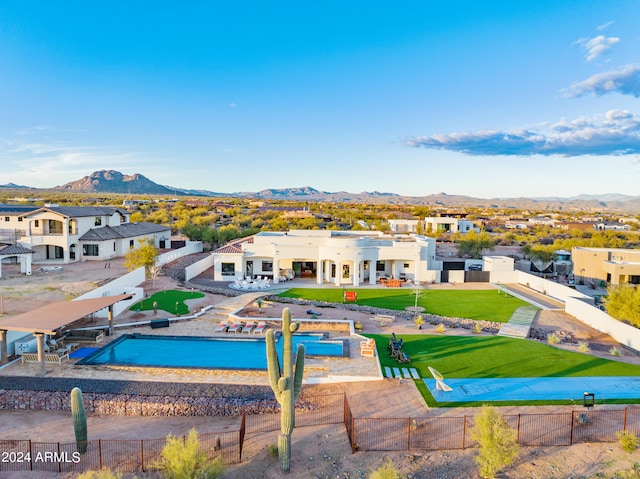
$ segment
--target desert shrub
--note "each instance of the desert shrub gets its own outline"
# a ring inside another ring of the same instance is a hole
[[[439,333],[443,333],[445,330],[445,325],[442,323],[439,323],[435,329],[435,331]]]
[[[389,460],[370,474],[369,479],[401,479],[400,472],[396,469],[391,460]]]
[[[631,468],[616,472],[612,479],[640,479],[640,464],[634,463]]]
[[[609,349],[609,353],[613,356],[617,356],[616,357],[621,355],[621,351],[620,350],[617,346],[614,346]]]
[[[578,344],[578,349],[581,353],[582,352],[586,353],[590,351],[590,347],[588,342],[584,341],[579,341]]]
[[[482,332],[482,328],[481,324],[476,322],[474,326],[474,331],[476,334],[480,334]]]
[[[627,431],[617,431],[616,435],[619,441],[619,443],[623,451],[630,453],[634,452],[638,447],[638,440],[634,433]]]
[[[547,336],[547,341],[551,344],[558,344],[561,342],[561,338],[560,337],[557,333],[549,333]]]
[[[216,479],[222,477],[223,467],[221,462],[221,458],[210,459],[207,453],[200,449],[200,443],[197,431],[193,427],[184,441],[182,437],[177,437],[169,434],[166,439],[166,443],[161,453],[161,459],[153,464],[154,468],[159,470],[166,479]]]
[[[274,457],[278,457],[278,448],[276,444],[271,443],[268,447],[268,452],[269,456]]]
[[[98,471],[87,471],[77,476],[77,479],[121,479],[122,474],[115,472],[105,468]]]
[[[517,442],[517,432],[510,427],[493,406],[483,405],[479,413],[474,416],[474,426],[471,431],[471,436],[478,444],[478,454],[475,458],[478,468],[479,475],[483,478],[490,479],[506,467],[512,464],[518,455],[519,449]]]

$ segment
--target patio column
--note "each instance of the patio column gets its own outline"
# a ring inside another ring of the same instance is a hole
[[[279,258],[278,258],[274,256],[273,261],[273,283],[275,284],[279,283],[279,275],[280,277],[279,270],[280,272],[279,263]]]
[[[108,326],[109,336],[113,336],[113,305],[108,306]]]
[[[323,282],[324,261],[320,260],[317,263],[316,280],[316,284],[320,286]]]
[[[360,262],[356,259],[354,262],[353,280],[353,284],[355,287],[359,286],[360,282]]]
[[[342,262],[338,260],[337,262],[336,260],[336,272],[335,276],[334,281],[335,286],[340,286],[341,279],[342,273]]]
[[[0,330],[0,364],[4,364],[6,363],[8,358],[7,335],[7,331],[5,330]]]
[[[370,259],[369,264],[369,283],[370,285],[374,285],[376,284],[377,276],[376,265],[376,261]]]
[[[37,332],[33,334],[35,335],[37,342],[37,348],[38,360],[40,364],[40,368],[39,375],[42,376],[46,375],[45,351],[44,337],[44,333]]]

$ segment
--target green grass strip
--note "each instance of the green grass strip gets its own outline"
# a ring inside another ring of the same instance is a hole
[[[504,293],[499,294],[497,290],[433,290],[423,289],[418,299],[418,305],[424,307],[426,313],[443,316],[500,322],[507,322],[518,307],[529,306],[526,302]],[[408,306],[415,306],[415,296],[412,289],[406,288],[391,289],[373,288],[365,289],[346,289],[350,291],[357,291],[357,304],[396,310],[403,310]],[[342,303],[345,289],[337,288],[293,288],[279,295],[283,297],[299,298],[329,302]]]
[[[157,302],[158,310],[162,310],[170,314],[180,315],[189,313],[189,307],[183,302],[191,299],[202,298],[205,294],[198,292],[187,292],[175,290],[168,290],[156,293],[150,297],[142,301],[137,303],[130,308],[133,311],[146,311],[153,310],[153,306],[154,302]]]

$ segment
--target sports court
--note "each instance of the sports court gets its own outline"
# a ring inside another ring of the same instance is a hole
[[[436,380],[428,378],[422,379],[437,402],[469,402],[476,401],[480,402],[497,401],[564,400],[582,401],[584,393],[593,393],[597,401],[612,399],[631,399],[640,398],[640,377],[634,376],[620,376],[616,377],[550,377],[528,378],[445,378],[443,382],[453,390],[443,391],[436,388]]]

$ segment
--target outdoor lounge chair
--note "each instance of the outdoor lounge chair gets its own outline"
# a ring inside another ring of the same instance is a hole
[[[242,330],[243,327],[241,323],[231,323],[233,324],[229,324],[227,328],[227,332],[232,332],[237,333]]]
[[[259,334],[263,333],[266,326],[266,322],[262,321],[259,321],[257,325],[253,331],[254,334]]]
[[[241,332],[244,333],[251,333],[255,327],[257,323],[250,321],[246,323],[246,325],[242,328]]]
[[[214,332],[226,332],[228,328],[228,324],[224,321],[222,321],[214,328]]]
[[[448,392],[452,391],[451,387],[444,383],[444,379],[443,375],[433,368],[429,366],[427,367],[436,381],[436,390]]]

